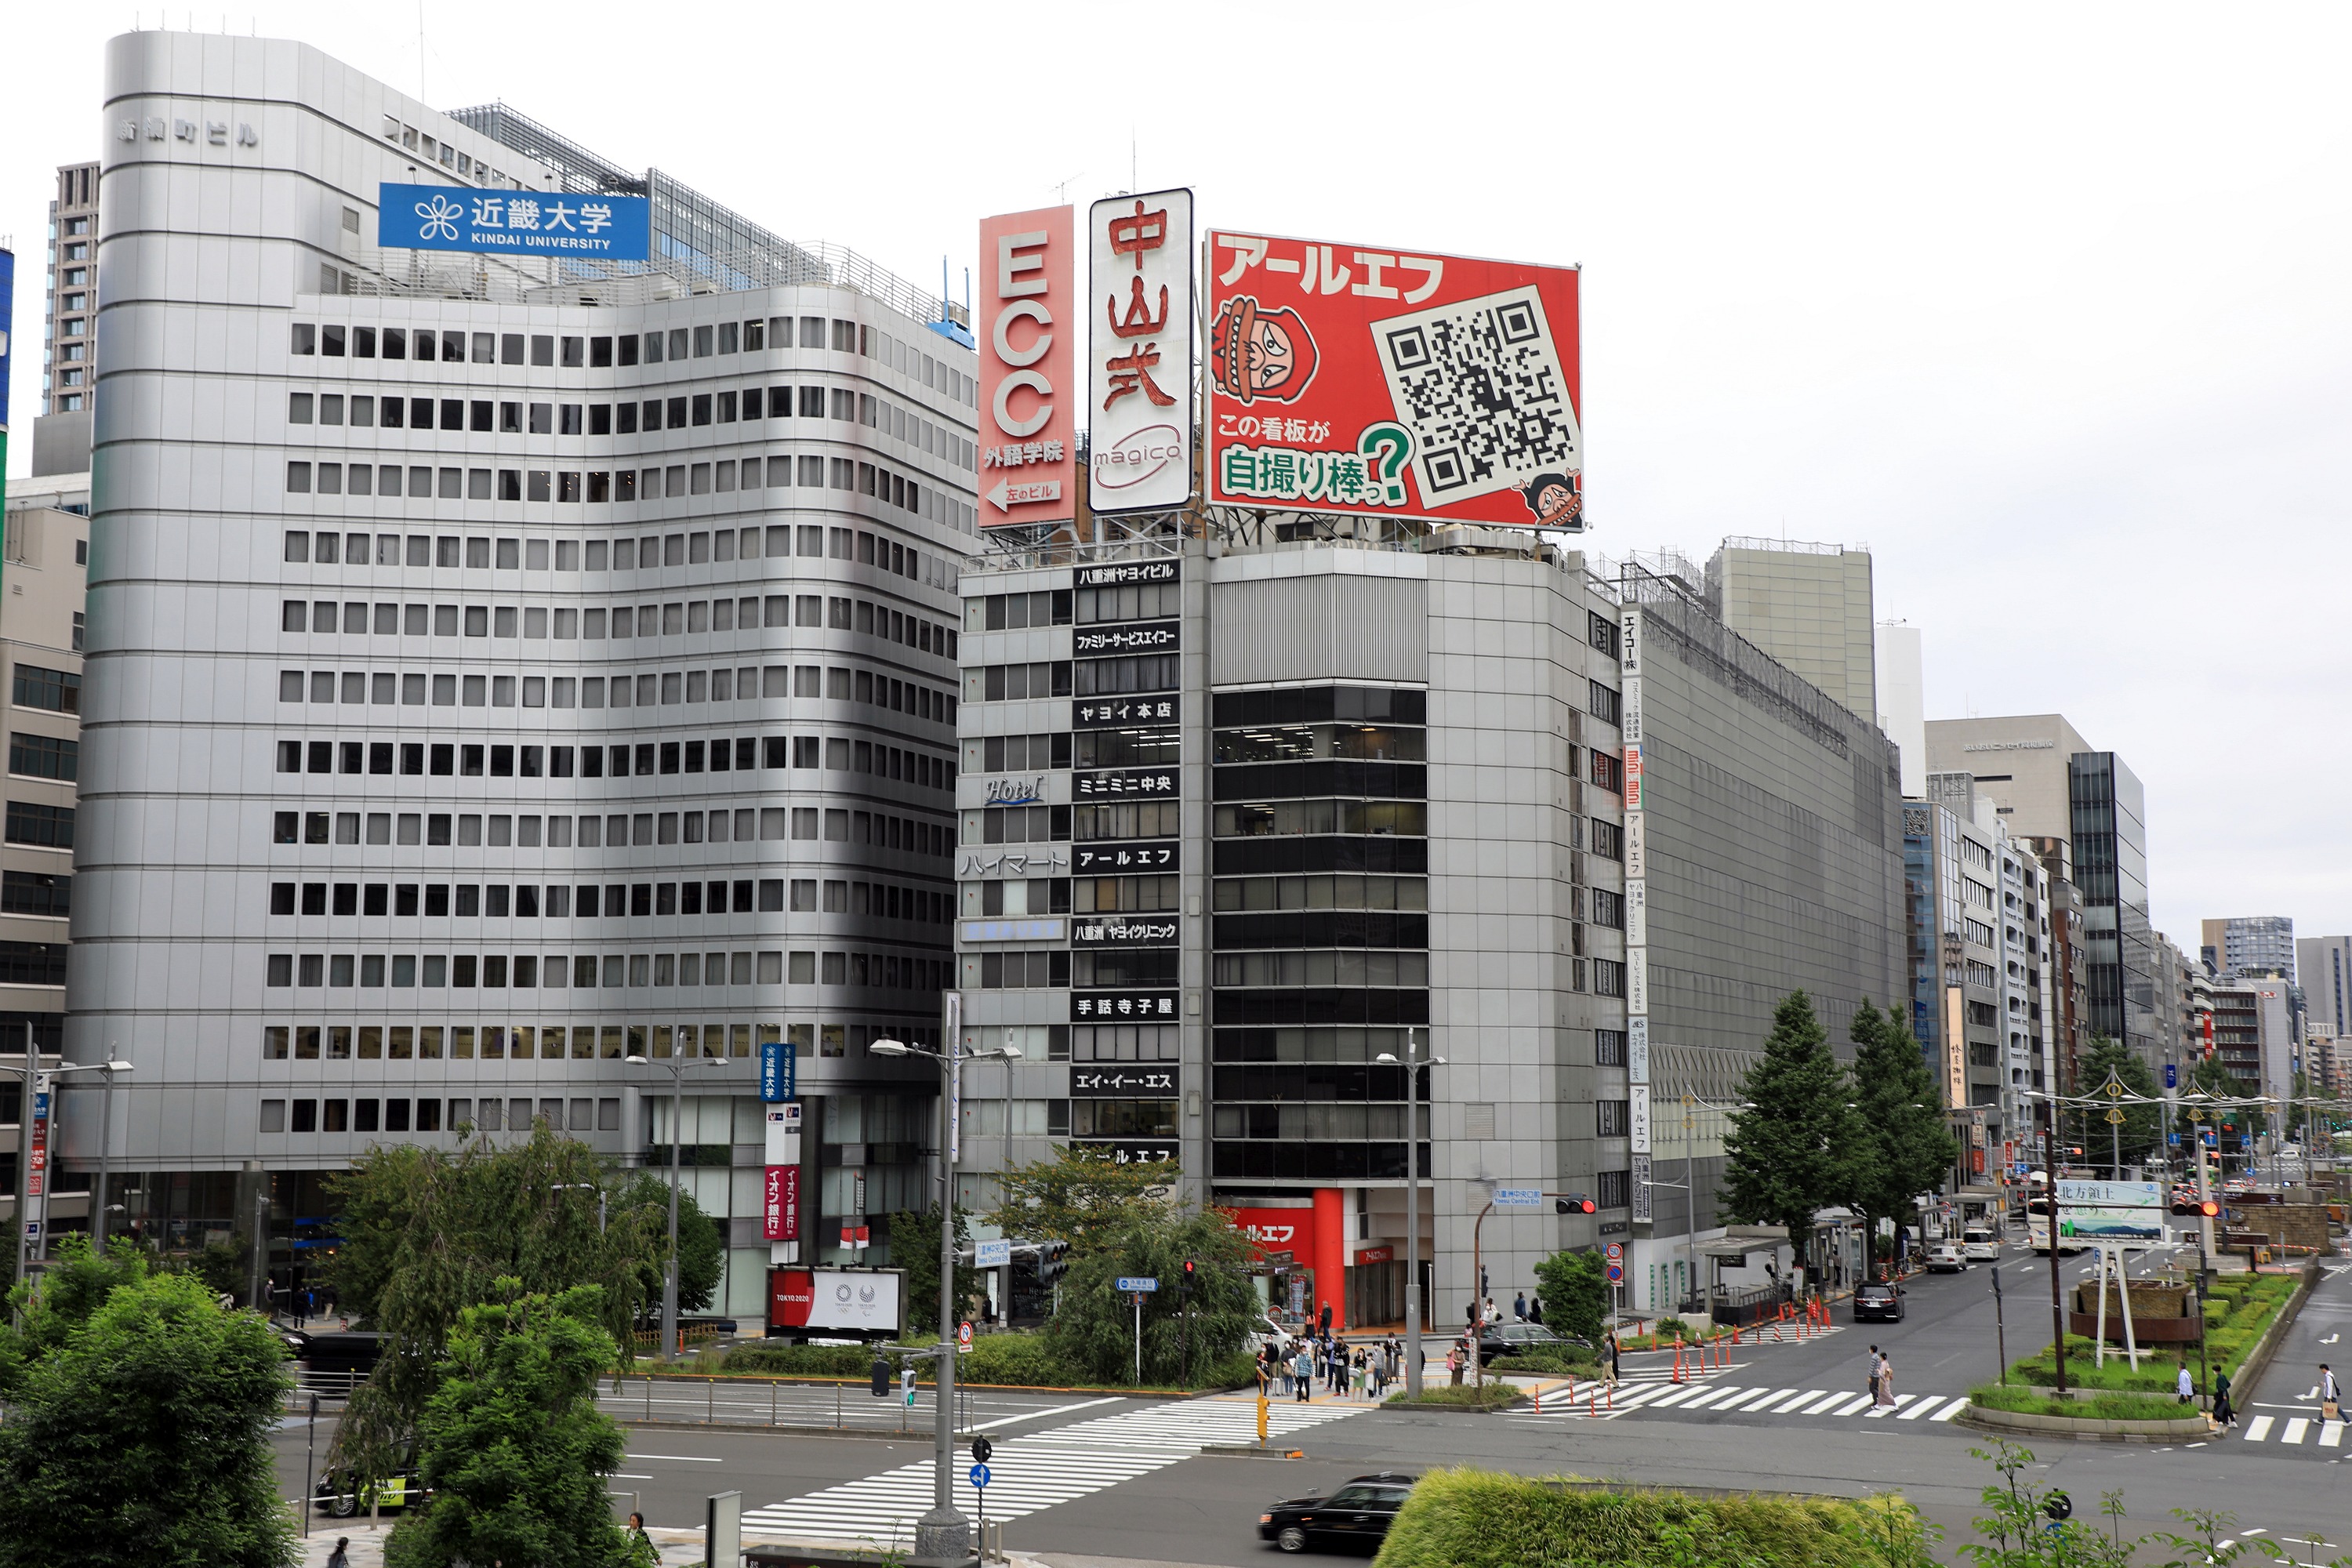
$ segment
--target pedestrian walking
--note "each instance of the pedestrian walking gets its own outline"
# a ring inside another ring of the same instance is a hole
[[[626,1542],[632,1563],[659,1564],[659,1551],[651,1542],[646,1530],[643,1513],[633,1511],[629,1517],[626,1536]]]
[[[1327,1300],[1321,1307],[1319,1319],[1321,1333],[1327,1337],[1331,1333],[1333,1321],[1333,1306]]]
[[[1608,1332],[1606,1340],[1608,1379],[1612,1385],[1621,1380],[1621,1339],[1613,1326]]]
[[[351,1568],[348,1548],[349,1537],[338,1537],[325,1568]]]
[[[1522,1291],[1515,1296],[1514,1308],[1515,1321],[1525,1322],[1528,1321],[1528,1305],[1526,1294]]]
[[[1310,1402],[1314,1365],[1310,1350],[1302,1342],[1293,1364],[1295,1391],[1297,1402]]]
[[[2320,1366],[2319,1392],[2323,1419],[2329,1421],[2342,1421],[2342,1415],[2340,1385],[2328,1364],[2322,1363]]]
[[[1875,1404],[1881,1408],[1893,1408],[1896,1403],[1894,1389],[1895,1376],[1892,1370],[1891,1357],[1881,1355],[1877,1377]]]
[[[1463,1385],[1464,1365],[1460,1343],[1456,1343],[1449,1348],[1446,1359],[1451,1385],[1456,1387]]]
[[[1528,1313],[1528,1321],[1540,1326],[1543,1322],[1542,1305],[1539,1295],[1531,1298]]]
[[[1874,1344],[1869,1347],[1867,1369],[1867,1385],[1874,1405],[1876,1402],[1882,1375],[1882,1360],[1879,1347]]]
[[[2231,1381],[2226,1372],[2217,1372],[2214,1378],[2212,1418],[2218,1428],[2231,1429],[2236,1426],[2235,1415],[2231,1403]]]
[[[2179,1368],[2177,1382],[2178,1402],[2183,1405],[2189,1405],[2194,1395],[2193,1381],[2184,1359]]]

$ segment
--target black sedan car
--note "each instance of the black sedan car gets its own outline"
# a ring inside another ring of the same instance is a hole
[[[1488,1325],[1480,1335],[1479,1351],[1481,1364],[1491,1364],[1497,1357],[1549,1352],[1565,1355],[1573,1352],[1587,1356],[1592,1354],[1592,1347],[1580,1337],[1560,1335],[1541,1325],[1525,1322],[1500,1322]]]
[[[1853,1318],[1857,1322],[1872,1320],[1900,1321],[1905,1318],[1903,1293],[1899,1286],[1885,1282],[1870,1282],[1861,1285],[1856,1290],[1853,1304]]]
[[[1259,1535],[1286,1553],[1316,1549],[1357,1549],[1368,1553],[1377,1551],[1418,1477],[1407,1473],[1384,1472],[1353,1479],[1327,1496],[1295,1499],[1276,1503],[1259,1519]]]

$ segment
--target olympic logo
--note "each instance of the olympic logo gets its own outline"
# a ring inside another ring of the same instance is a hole
[[[464,215],[464,207],[446,196],[437,195],[430,201],[416,204],[415,211],[423,221],[419,233],[420,239],[429,240],[437,238],[454,241],[459,237],[456,220]]]

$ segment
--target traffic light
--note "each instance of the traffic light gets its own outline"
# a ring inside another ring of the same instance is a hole
[[[988,1463],[992,1454],[992,1443],[986,1436],[977,1436],[972,1438],[971,1445],[971,1455],[975,1463],[984,1465]]]
[[[890,1395],[891,1369],[887,1359],[877,1355],[870,1368],[872,1397],[886,1398]]]
[[[1196,1284],[1198,1266],[1196,1260],[1187,1259],[1182,1262],[1180,1289],[1188,1294]]]
[[[1042,1285],[1055,1284],[1067,1271],[1068,1243],[1061,1240],[1046,1240],[1038,1244],[1036,1254],[1038,1281]]]
[[[1580,1214],[1592,1215],[1597,1212],[1597,1205],[1592,1199],[1578,1193],[1555,1198],[1556,1212],[1562,1215]]]
[[[2198,1206],[2198,1211],[2202,1217],[2209,1218],[2216,1217],[2220,1211],[2220,1205],[2214,1200],[2207,1199],[2200,1202]]]

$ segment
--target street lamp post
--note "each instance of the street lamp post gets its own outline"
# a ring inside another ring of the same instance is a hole
[[[1419,1398],[1423,1391],[1423,1371],[1419,1272],[1419,1218],[1420,1068],[1447,1064],[1444,1058],[1420,1055],[1419,1029],[1409,1028],[1407,1049],[1402,1064],[1408,1071],[1408,1121],[1406,1129],[1408,1276],[1406,1300],[1406,1386],[1409,1398]],[[1382,1052],[1374,1058],[1380,1063],[1397,1064],[1400,1060],[1393,1053]]]
[[[22,1081],[19,1118],[20,1138],[16,1201],[17,1226],[16,1277],[22,1279],[30,1260],[47,1258],[47,1228],[45,1225],[37,1250],[32,1246],[26,1229],[29,1202],[31,1139],[36,1089],[39,1077],[87,1071],[108,1071],[110,1090],[112,1070],[131,1071],[131,1063],[114,1060],[100,1064],[75,1064],[62,1061],[51,1068],[40,1068],[29,1022],[26,1026],[26,1062],[21,1067],[0,1067],[0,1070],[16,1074]],[[106,1118],[102,1110],[100,1165],[97,1187],[92,1198],[96,1249],[102,1253],[106,1174],[104,1139]]]
[[[971,1552],[970,1520],[952,1505],[952,1484],[954,1426],[952,1415],[957,1348],[952,1281],[957,1253],[953,1219],[954,1205],[955,1085],[962,1059],[1017,1060],[1022,1054],[1018,1047],[1000,1047],[962,1054],[953,1027],[950,1028],[946,1050],[935,1052],[890,1038],[871,1041],[869,1054],[888,1058],[924,1057],[938,1062],[941,1074],[941,1139],[940,1148],[942,1184],[939,1341],[935,1352],[934,1507],[917,1520],[914,1549],[916,1558],[960,1562]]]
[[[107,1225],[107,1198],[110,1169],[110,1118],[111,1093],[115,1077],[133,1071],[132,1063],[113,1058],[110,1048],[110,1060],[96,1066],[104,1075],[101,1103],[101,1132],[99,1169],[92,1201],[93,1253],[101,1257],[105,1253]]]
[[[673,1057],[655,1062],[640,1055],[624,1058],[628,1065],[658,1065],[669,1071],[673,1079],[673,1103],[667,1226],[668,1257],[664,1281],[660,1357],[664,1362],[675,1360],[677,1335],[679,1148],[682,1136],[682,1082],[684,1071],[690,1066],[722,1066],[721,1058]]]

